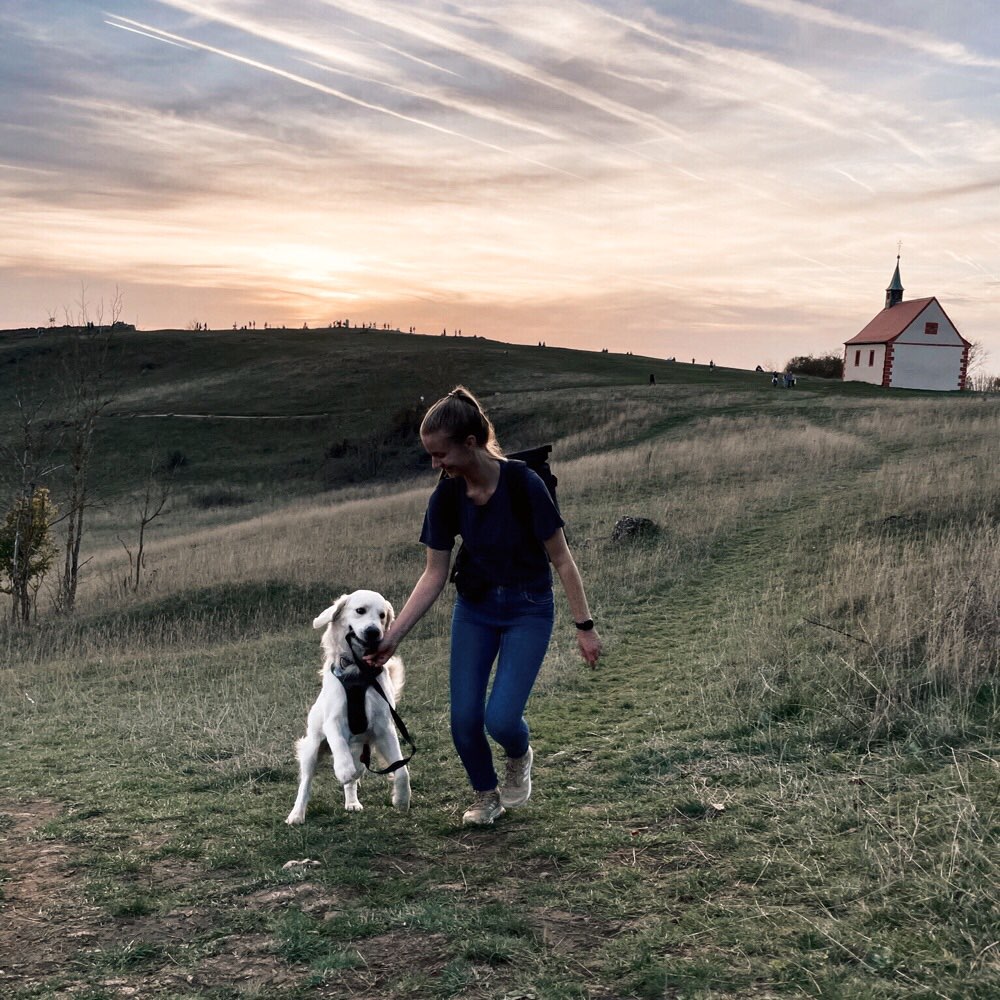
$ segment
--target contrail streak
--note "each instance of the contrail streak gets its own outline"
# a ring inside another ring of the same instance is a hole
[[[446,109],[457,111],[475,118],[540,135],[552,141],[562,141],[562,137],[542,126],[514,119],[505,115],[439,95],[406,87],[375,78],[354,73],[311,60],[301,59],[303,63],[317,69],[363,82],[370,83],[435,104]]]
[[[170,44],[184,45],[216,55],[304,86],[356,106],[483,147],[540,168],[579,180],[586,179],[581,176],[508,149],[400,112],[356,98],[351,95],[282,69],[232,52],[176,35],[119,15],[115,15],[116,21],[107,22],[110,26],[146,35],[152,39]]]
[[[134,33],[149,38],[179,47],[191,49],[191,46],[178,41],[173,41],[167,38],[159,36],[155,34],[122,24],[116,23],[112,21],[105,20],[104,23],[110,26]]]

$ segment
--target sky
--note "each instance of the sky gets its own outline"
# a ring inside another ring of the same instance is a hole
[[[451,2],[424,0],[0,0],[0,329],[111,313],[143,329],[352,323],[616,352],[745,367],[776,367],[793,355],[836,352],[881,309],[898,253],[906,298],[936,295],[957,328],[1000,368],[1000,28],[993,0],[825,0],[593,0]]]

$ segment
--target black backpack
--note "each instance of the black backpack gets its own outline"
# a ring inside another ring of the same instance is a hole
[[[548,457],[552,449],[552,445],[544,445],[514,453],[506,457],[510,460],[522,462],[539,476],[545,485],[558,513],[559,507],[557,492],[558,479],[552,471],[548,461]],[[515,490],[513,498],[515,504],[525,504],[526,498],[519,489],[520,480]],[[520,518],[523,511],[519,509],[515,511]]]
[[[476,572],[462,544],[456,556],[449,579],[466,600],[482,600],[493,585],[492,581],[484,579]],[[509,461],[522,464],[536,473],[545,485],[558,513],[559,507],[556,490],[559,481],[547,461],[553,445],[543,445],[505,456]],[[513,475],[510,480],[512,506],[516,517],[523,523],[530,518],[530,505],[521,475]],[[441,479],[449,478],[442,472]]]

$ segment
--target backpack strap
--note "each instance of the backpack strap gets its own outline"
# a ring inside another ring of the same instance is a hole
[[[553,449],[551,443],[522,451],[516,452],[507,456],[508,460],[520,460],[539,476],[546,488],[557,510],[559,510],[557,495],[558,478],[552,471],[547,458]]]
[[[513,511],[516,518],[522,525],[531,527],[531,507],[527,489],[526,478],[527,463],[519,459],[508,458],[507,464],[512,474],[508,476],[508,483]]]

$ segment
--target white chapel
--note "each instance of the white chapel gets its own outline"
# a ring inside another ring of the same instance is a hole
[[[886,294],[885,307],[855,336],[845,343],[843,380],[866,382],[884,387],[938,390],[960,390],[965,388],[970,345],[960,334],[935,297],[904,301],[897,255],[896,267]]]

